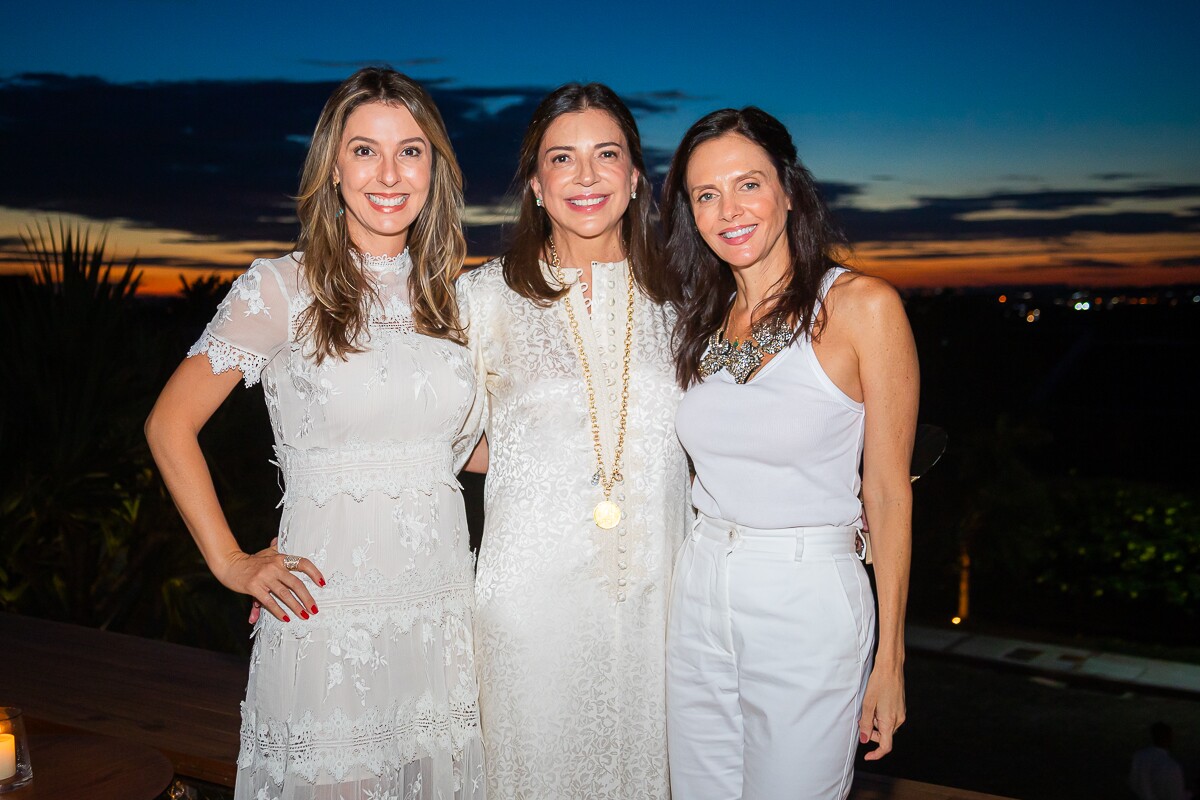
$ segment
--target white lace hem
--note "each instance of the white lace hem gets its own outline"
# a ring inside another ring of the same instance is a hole
[[[187,352],[188,358],[206,353],[215,376],[235,368],[242,372],[244,385],[248,388],[259,382],[262,370],[268,362],[267,358],[236,347],[220,339],[206,330],[199,339]]]
[[[469,743],[480,736],[476,693],[462,685],[453,688],[444,702],[438,703],[429,692],[382,710],[371,708],[352,720],[342,709],[335,709],[327,718],[318,720],[309,710],[297,721],[259,717],[255,710],[242,703],[241,746],[238,762],[238,770],[265,769],[274,782],[281,784],[288,773],[314,783],[322,776],[342,782],[358,768],[365,768],[376,776],[426,757],[448,753],[460,762]]]

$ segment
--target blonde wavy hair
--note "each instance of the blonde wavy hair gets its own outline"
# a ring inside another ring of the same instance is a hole
[[[351,75],[334,91],[321,112],[304,165],[297,205],[301,229],[296,249],[303,251],[304,279],[313,300],[299,317],[299,333],[309,338],[318,363],[331,356],[343,358],[352,353],[363,352],[370,310],[377,297],[371,278],[355,257],[356,250],[343,215],[340,193],[332,180],[347,119],[356,108],[373,102],[406,107],[429,140],[433,152],[431,189],[426,203],[410,227],[407,242],[413,265],[408,284],[414,323],[418,332],[465,345],[466,335],[460,322],[453,283],[465,260],[466,245],[462,230],[463,179],[442,118],[430,95],[417,82],[389,68],[366,67]]]

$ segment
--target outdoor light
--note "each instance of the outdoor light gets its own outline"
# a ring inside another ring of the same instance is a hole
[[[14,707],[0,706],[0,793],[12,791],[29,784],[32,779],[32,770],[29,757],[28,744],[20,709]]]

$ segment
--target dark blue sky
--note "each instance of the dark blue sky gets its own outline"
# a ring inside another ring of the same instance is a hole
[[[0,39],[0,80],[26,73],[97,76],[109,83],[266,79],[300,82],[337,81],[361,64],[387,62],[445,91],[512,90],[477,100],[482,115],[569,80],[600,80],[655,109],[639,115],[647,144],[668,153],[689,123],[714,107],[757,104],[788,122],[806,162],[821,181],[854,187],[845,201],[862,213],[921,210],[933,198],[987,198],[1053,191],[1079,192],[1077,206],[1032,209],[1022,202],[982,204],[964,222],[1020,221],[1075,214],[1194,213],[1200,193],[1150,200],[1145,190],[1200,184],[1200,2],[1090,2],[720,3],[543,4],[463,2],[438,5],[194,2],[190,0],[12,3]],[[511,163],[478,166],[507,174]],[[1186,258],[1187,246],[1170,250],[1170,258]]]

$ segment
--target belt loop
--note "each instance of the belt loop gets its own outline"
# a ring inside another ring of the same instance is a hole
[[[804,544],[805,538],[803,534],[799,534],[795,536],[795,553],[794,560],[797,562],[803,562]]]

